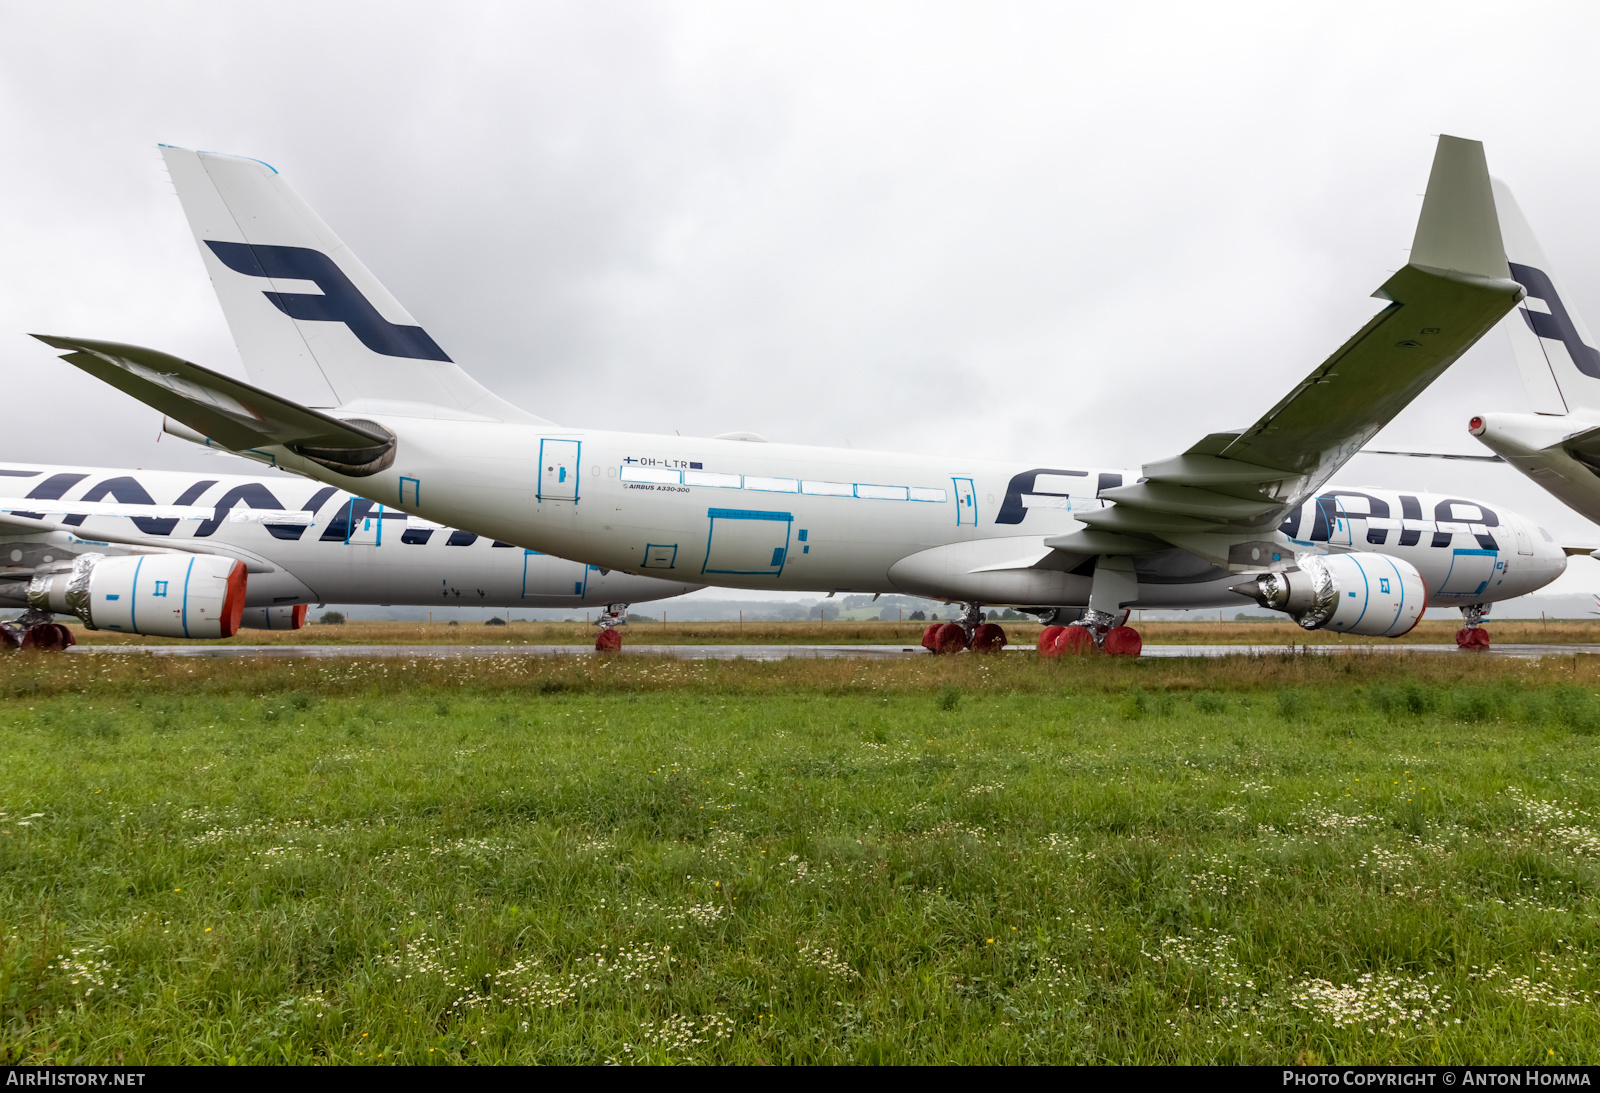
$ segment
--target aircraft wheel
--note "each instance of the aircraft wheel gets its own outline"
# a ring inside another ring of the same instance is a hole
[[[1056,647],[1058,655],[1084,656],[1096,652],[1097,648],[1091,633],[1085,626],[1066,626],[1058,637]]]
[[[1037,644],[1037,650],[1040,656],[1054,657],[1059,656],[1061,651],[1057,646],[1060,636],[1066,628],[1061,626],[1052,625],[1044,627],[1039,636]]]
[[[1455,641],[1460,649],[1481,649],[1486,650],[1490,648],[1490,636],[1487,630],[1481,627],[1471,627],[1458,630]]]
[[[977,653],[999,652],[1007,643],[1007,638],[1002,627],[992,623],[983,623],[975,629],[971,645],[972,650]]]
[[[1142,639],[1135,629],[1125,626],[1118,626],[1111,629],[1106,635],[1103,642],[1103,650],[1106,654],[1116,656],[1140,656],[1142,649]]]
[[[951,655],[959,652],[966,648],[967,644],[965,632],[959,624],[951,622],[940,625],[937,632],[933,637],[934,643],[932,647],[933,652],[939,655]]]
[[[595,640],[595,650],[604,653],[612,653],[620,651],[622,641],[620,633],[614,629],[605,629],[598,634]]]
[[[39,623],[29,627],[22,640],[21,648],[48,652],[63,651],[76,642],[67,626],[53,623]]]
[[[921,646],[933,652],[938,653],[936,638],[938,633],[944,624],[938,623],[931,623],[925,629],[921,641]]]

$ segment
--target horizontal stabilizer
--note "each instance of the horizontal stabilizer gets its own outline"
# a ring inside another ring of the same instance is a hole
[[[360,419],[343,420],[275,396],[251,385],[159,351],[118,343],[33,335],[54,348],[68,350],[63,359],[235,452],[279,445],[352,477],[373,473],[392,462],[394,438],[382,425]]]

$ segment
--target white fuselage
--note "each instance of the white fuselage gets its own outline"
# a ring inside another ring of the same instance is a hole
[[[34,570],[89,551],[111,555],[128,552],[127,545],[96,539],[96,532],[115,537],[135,536],[151,544],[175,549],[218,548],[249,563],[247,606],[264,607],[309,603],[510,607],[573,609],[677,596],[704,584],[611,571],[421,520],[356,494],[296,477],[212,474],[0,463],[0,496],[33,501],[5,501],[6,508],[76,525],[73,532],[42,535],[7,534],[0,543],[0,588],[14,585],[19,597]]]
[[[1080,606],[1088,603],[1092,557],[1049,548],[1045,540],[1084,529],[1074,514],[1104,507],[1099,490],[1136,481],[1137,471],[1076,467],[1045,468],[1015,463],[723,440],[374,415],[400,437],[393,466],[367,478],[345,478],[277,447],[268,451],[285,468],[319,477],[421,516],[612,570],[748,589],[911,593],[938,598],[1024,606]],[[1285,559],[1299,552],[1377,551],[1405,559],[1417,567],[1436,605],[1493,602],[1534,591],[1563,572],[1564,553],[1521,516],[1467,499],[1383,490],[1344,491],[1332,486],[1321,492],[1332,521],[1324,533],[1310,501],[1276,531],[1255,534],[1281,546]],[[1227,589],[1239,575],[1176,548],[1140,558],[1137,608],[1242,606],[1247,601]]]

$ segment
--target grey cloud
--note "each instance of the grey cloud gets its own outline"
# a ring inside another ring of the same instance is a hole
[[[33,329],[140,341],[228,369],[237,359],[152,146],[157,140],[257,156],[275,164],[451,353],[492,388],[537,412],[576,423],[703,434],[748,427],[777,439],[1067,462],[1135,463],[1173,453],[1203,433],[1251,421],[1371,313],[1367,294],[1403,261],[1437,131],[1485,139],[1493,169],[1511,181],[1574,293],[1600,322],[1600,220],[1589,196],[1600,147],[1582,136],[1596,14],[1578,5],[1511,19],[1497,6],[1181,7],[741,4],[345,5],[281,3],[272,7],[184,4],[87,7],[8,4],[0,10],[0,116],[12,155],[0,182],[0,362],[24,412],[8,416],[6,454],[18,458],[211,467],[208,457],[156,436],[154,416],[61,365],[22,335]],[[1381,438],[1388,445],[1474,450],[1460,423],[1474,409],[1522,407],[1505,346],[1492,334]],[[1462,488],[1532,512],[1571,535],[1590,530],[1516,477],[1476,471]],[[1388,485],[1448,475],[1372,460],[1351,469]]]

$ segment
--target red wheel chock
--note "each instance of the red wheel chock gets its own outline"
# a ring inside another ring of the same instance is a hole
[[[1058,637],[1056,645],[1057,655],[1066,655],[1079,656],[1091,654],[1098,651],[1092,633],[1084,626],[1066,626]]]
[[[976,653],[987,653],[1000,651],[1007,643],[1007,638],[1002,627],[996,624],[987,622],[979,625],[975,630],[971,643],[971,650]]]
[[[32,649],[40,651],[63,651],[75,644],[75,640],[68,626],[55,623],[38,623],[29,627],[22,639],[21,648],[25,650]]]
[[[1043,628],[1039,636],[1037,644],[1037,650],[1040,656],[1054,657],[1060,655],[1060,650],[1056,647],[1061,634],[1065,628],[1057,625],[1051,625]]]
[[[1142,649],[1142,639],[1135,629],[1125,626],[1118,626],[1111,629],[1103,640],[1102,649],[1107,655],[1118,656],[1140,656]]]

